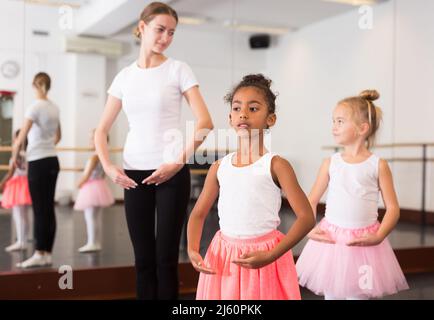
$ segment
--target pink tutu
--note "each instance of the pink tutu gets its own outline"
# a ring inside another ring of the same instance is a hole
[[[352,239],[377,232],[380,226],[379,222],[361,229],[349,229],[336,226],[323,219],[320,223],[321,230],[326,231],[336,243],[332,244],[309,240],[303,250],[296,264],[300,284],[318,295],[327,295],[337,299],[354,298],[372,298],[390,295],[409,288],[403,273],[387,238],[381,244],[374,246],[347,246],[346,243]]]
[[[225,236],[219,230],[215,235],[209,247],[206,255],[204,261],[207,266],[215,270],[216,274],[212,275],[201,273],[199,278],[196,299],[202,300],[300,300],[300,293],[294,261],[291,251],[289,251],[272,263],[260,269],[249,269],[241,267],[231,262],[233,259],[237,258],[244,253],[255,251],[268,251],[274,248],[284,236],[279,231],[275,230],[265,235],[257,238],[247,239],[236,239]]]
[[[95,179],[87,182],[80,188],[75,202],[74,209],[77,210],[84,210],[91,207],[108,207],[114,203],[114,199],[111,192],[106,183],[105,179]]]
[[[5,187],[3,194],[2,201],[2,206],[7,209],[11,208],[18,205],[32,205],[31,194],[30,196],[28,181],[27,176],[14,176],[6,182]]]

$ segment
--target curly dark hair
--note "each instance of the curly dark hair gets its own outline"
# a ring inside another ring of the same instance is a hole
[[[271,79],[267,78],[262,74],[250,74],[243,77],[242,81],[237,85],[228,93],[224,96],[224,101],[232,105],[232,103],[234,96],[239,89],[247,87],[252,87],[256,88],[261,91],[267,104],[269,114],[275,113],[276,106],[275,102],[277,95],[270,89],[272,81]]]

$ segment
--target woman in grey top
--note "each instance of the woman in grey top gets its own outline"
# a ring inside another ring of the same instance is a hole
[[[34,78],[33,83],[36,99],[28,109],[25,114],[25,119],[19,135],[13,146],[12,157],[15,164],[21,146],[27,137],[28,141],[28,145],[26,150],[28,163],[28,178],[34,216],[34,235],[36,240],[35,249],[33,256],[23,262],[17,264],[18,267],[27,268],[34,267],[47,266],[52,264],[51,252],[53,247],[56,229],[56,224],[54,204],[54,198],[57,178],[59,171],[59,164],[55,149],[55,145],[61,140],[61,132],[59,120],[59,110],[57,106],[48,99],[47,94],[51,86],[51,80],[48,74],[44,73],[38,73]]]

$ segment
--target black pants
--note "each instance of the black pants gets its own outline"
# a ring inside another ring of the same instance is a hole
[[[150,175],[155,171],[125,170],[126,174],[139,185],[135,189],[125,190],[124,195],[126,216],[130,237],[134,248],[138,299],[178,299],[178,262],[180,237],[187,210],[190,194],[190,171],[185,165],[176,175],[169,180],[157,186],[153,185],[143,185],[141,181]],[[155,233],[155,222],[157,227]]]
[[[32,204],[34,215],[34,234],[36,241],[35,250],[52,252],[56,230],[56,222],[54,204],[54,198],[57,178],[59,171],[59,164],[57,156],[28,162],[28,175],[29,187],[32,200]]]

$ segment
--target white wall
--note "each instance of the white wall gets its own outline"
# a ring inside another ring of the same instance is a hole
[[[434,55],[434,21],[432,17],[434,2],[427,0],[408,1],[401,0],[388,2],[374,7],[374,24],[372,30],[363,30],[358,27],[360,15],[356,10],[312,25],[281,39],[277,47],[269,51],[267,69],[279,92],[278,124],[273,132],[273,150],[284,153],[293,164],[302,186],[307,193],[310,189],[323,159],[333,151],[322,150],[322,146],[334,144],[331,134],[331,116],[333,108],[340,99],[357,94],[363,89],[375,88],[382,94],[378,104],[384,111],[384,121],[376,142],[383,143],[433,141],[432,127],[434,94],[431,89],[434,85],[434,65],[431,60]],[[420,209],[421,164],[393,163],[392,167],[401,207]],[[376,149],[376,153],[386,158],[392,156],[421,156],[418,149],[404,150]],[[434,210],[434,197],[429,196],[432,185],[428,191],[429,210]],[[434,180],[430,169],[428,183]],[[397,18],[395,27],[395,8]]]
[[[395,71],[396,75],[395,82],[396,89],[395,96],[395,121],[394,142],[434,142],[433,122],[434,116],[434,65],[433,61],[434,53],[434,1],[424,0],[410,1],[400,0],[396,1],[397,17],[396,66]],[[420,209],[421,201],[421,180],[422,172],[420,164],[398,163],[395,167],[395,177],[399,192],[400,200],[404,205]],[[434,197],[433,193],[434,181],[433,162],[428,166],[427,179],[427,205],[430,211],[434,211]],[[420,149],[413,148],[395,152],[397,156],[407,156],[420,157],[422,153]],[[434,147],[430,147],[429,154],[432,159],[434,152]]]

